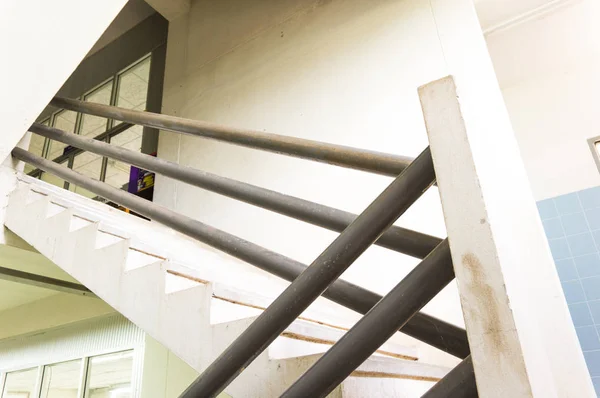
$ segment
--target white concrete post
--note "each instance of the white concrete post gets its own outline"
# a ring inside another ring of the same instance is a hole
[[[429,138],[469,340],[471,348],[478,388],[480,397],[595,397],[594,392],[542,228],[536,208],[511,130],[486,129],[486,124],[463,109],[485,101],[485,97],[476,98],[457,90],[452,77],[447,77],[419,88],[419,92]],[[487,113],[506,112],[501,108]]]
[[[467,330],[472,353],[480,397],[596,397],[565,301],[540,220],[509,118],[473,4],[473,0],[429,0],[433,20],[447,73],[455,80],[447,78],[420,88],[420,94],[436,172]]]

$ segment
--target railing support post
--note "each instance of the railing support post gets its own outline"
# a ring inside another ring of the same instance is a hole
[[[421,87],[419,92],[436,173],[471,352],[480,397],[595,397],[594,392],[543,231],[515,139],[512,134],[506,111],[495,102],[473,94],[485,95],[485,91],[473,87],[457,88],[452,77],[447,77]]]

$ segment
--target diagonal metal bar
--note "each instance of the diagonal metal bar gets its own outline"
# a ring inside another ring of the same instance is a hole
[[[478,393],[472,360],[470,355],[466,358],[422,396],[422,398],[478,398]]]
[[[316,225],[339,232],[343,231],[357,216],[354,214],[281,193],[181,165],[152,156],[114,146],[110,144],[70,133],[36,123],[31,126],[30,131],[53,140],[59,141],[75,147],[140,167],[229,197]],[[392,226],[375,242],[380,246],[419,258],[424,258],[440,243],[442,239],[396,226]]]
[[[449,246],[446,239],[378,303],[281,396],[282,398],[301,397],[325,397],[332,391],[383,344],[416,313],[446,286],[454,278],[454,274]]]
[[[67,293],[91,297],[96,297],[94,293],[84,286],[80,284],[40,275],[5,267],[0,267],[0,279],[12,282],[24,284],[62,292]]]
[[[412,158],[310,140],[244,129],[223,126],[212,123],[198,121],[160,114],[131,110],[100,104],[59,97],[55,97],[49,104],[57,107],[87,114],[114,119],[145,126],[213,139],[239,145],[335,165],[395,177],[401,173],[411,162]]]
[[[415,159],[411,165],[386,188],[323,252],[306,270],[295,279],[292,283],[198,378],[181,396],[185,398],[200,397],[215,397],[276,338],[316,299],[396,220],[435,182],[435,176],[431,155],[428,147]]]
[[[290,282],[296,279],[307,267],[302,263],[210,226],[111,186],[105,183],[94,180],[86,176],[30,153],[19,147],[12,150],[13,157],[32,165],[143,215],[250,264]],[[412,318],[401,331],[439,349],[464,359],[469,353],[469,347],[465,330],[428,315],[419,313]],[[365,314],[381,299],[380,295],[343,280],[337,280],[324,292],[323,296],[341,305],[360,313]]]

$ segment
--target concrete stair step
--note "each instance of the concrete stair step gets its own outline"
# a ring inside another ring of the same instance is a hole
[[[222,254],[153,222],[141,219],[26,176],[20,176],[20,182],[16,190],[10,195],[5,225],[14,232],[198,371],[202,371],[215,358],[261,314],[286,287],[288,283]],[[321,297],[281,334],[269,348],[258,357],[226,391],[234,396],[255,397],[277,396],[344,335],[360,316]],[[358,369],[332,396],[356,396],[352,392],[375,380],[396,391],[404,385],[389,387],[407,381],[432,384],[449,370],[419,363],[417,348],[389,341]],[[348,388],[353,383],[358,383],[356,387]],[[252,291],[260,286],[261,292]],[[342,394],[345,385],[348,390]]]

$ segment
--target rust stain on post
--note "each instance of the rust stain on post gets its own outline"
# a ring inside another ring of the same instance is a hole
[[[462,256],[462,266],[470,273],[469,290],[484,304],[477,307],[485,310],[477,310],[469,306],[465,306],[466,311],[470,312],[470,317],[480,323],[484,332],[484,336],[486,340],[486,344],[490,344],[498,354],[508,351],[509,345],[506,341],[500,319],[500,311],[493,290],[488,283],[482,264],[476,256],[470,252]]]
[[[495,363],[498,368],[510,373],[512,378],[512,382],[515,386],[519,386],[523,396],[532,396],[530,383],[521,350],[519,339],[515,329],[511,314],[507,314],[510,310],[507,297],[498,297],[490,283],[490,278],[487,274],[483,265],[476,255],[468,253],[461,257],[462,268],[469,274],[459,282],[465,283],[468,291],[478,302],[474,305],[463,305],[464,316],[469,318],[471,323],[478,324],[473,330],[481,330],[481,337],[485,346],[489,348],[485,351],[489,354],[484,361]],[[506,300],[506,303],[500,303],[499,300]],[[502,284],[502,289],[506,288]]]

